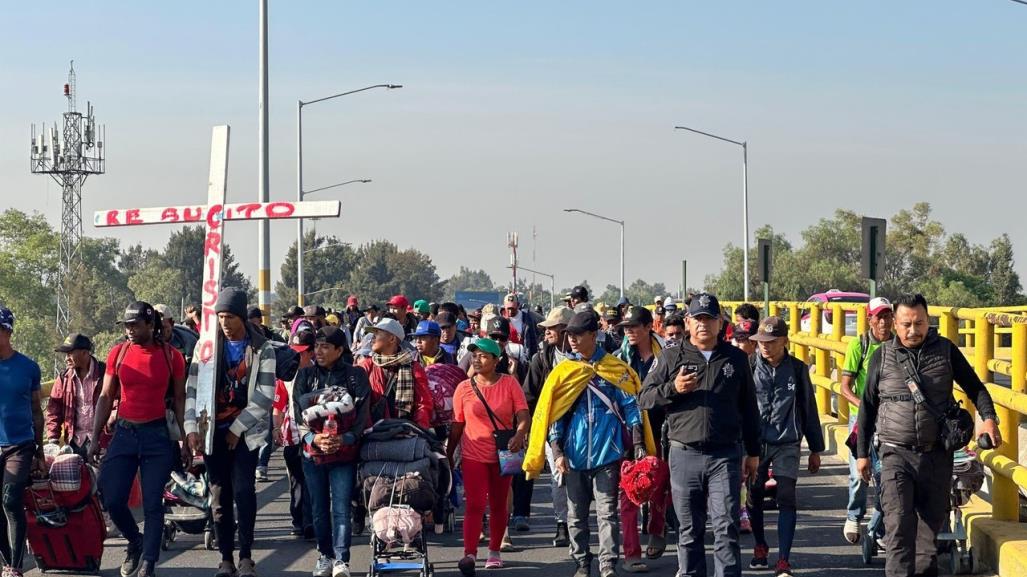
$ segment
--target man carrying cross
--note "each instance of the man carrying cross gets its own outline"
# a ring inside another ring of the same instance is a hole
[[[257,509],[255,490],[255,472],[258,460],[258,452],[268,434],[268,416],[274,396],[276,361],[275,353],[270,343],[256,327],[247,321],[247,294],[237,287],[225,287],[220,293],[214,308],[220,329],[218,349],[223,351],[216,370],[213,447],[206,461],[218,545],[222,558],[216,577],[256,577],[255,567],[251,553]],[[202,453],[205,445],[200,437],[196,411],[198,364],[192,363],[186,386],[185,430],[190,447],[196,452]],[[234,560],[236,519],[234,508],[238,508],[239,564],[237,569]]]

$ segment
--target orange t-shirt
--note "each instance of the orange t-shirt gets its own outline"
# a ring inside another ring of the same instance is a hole
[[[497,463],[498,459],[493,435],[494,428],[484,405],[472,388],[470,379],[459,384],[454,393],[453,401],[454,421],[466,424],[461,439],[462,457],[470,461],[485,463]],[[515,412],[529,410],[524,393],[516,379],[509,375],[502,375],[496,383],[489,385],[480,380],[476,380],[476,385],[497,418],[499,429],[515,429]]]

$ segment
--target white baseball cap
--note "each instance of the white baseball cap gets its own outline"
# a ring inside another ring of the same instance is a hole
[[[887,299],[883,297],[877,297],[870,300],[867,310],[869,316],[875,316],[884,310],[894,310],[891,302]]]
[[[374,326],[365,330],[375,331],[373,332],[381,331],[389,333],[397,337],[402,342],[405,338],[405,331],[398,321],[394,319],[385,317]]]
[[[663,301],[663,306],[665,309],[670,308],[677,308],[677,306],[673,298],[669,296]]]

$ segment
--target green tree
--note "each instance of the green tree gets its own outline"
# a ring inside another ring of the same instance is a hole
[[[305,302],[336,305],[343,303],[350,293],[351,274],[356,262],[356,251],[347,243],[342,243],[336,236],[319,236],[312,230],[306,232],[304,238],[304,280]],[[280,269],[280,279],[275,286],[276,297],[275,310],[278,314],[282,314],[289,308],[297,304],[297,244],[293,242]]]
[[[81,239],[79,264],[71,271],[69,298],[71,313],[71,331],[77,331],[93,337],[105,333],[113,333],[120,336],[121,332],[116,325],[127,305],[135,299],[127,277],[116,265],[122,254],[119,241],[112,238],[86,238]],[[105,350],[97,348],[98,353],[103,354]]]
[[[632,304],[643,305],[652,303],[655,296],[665,297],[670,295],[663,283],[648,284],[644,279],[637,279],[625,289],[625,295]],[[596,302],[600,302],[610,305],[616,304],[620,298],[620,290],[618,286],[610,284],[606,286],[606,290],[594,299]]]
[[[29,215],[17,210],[9,209],[0,214],[0,303],[14,311],[16,320],[13,342],[15,348],[39,362],[45,378],[52,368],[53,348],[57,340],[55,328],[56,310],[56,296],[54,288],[57,280],[59,247],[57,234],[40,214]]]
[[[891,298],[905,292],[921,292],[933,303],[969,307],[1007,305],[1023,301],[1022,286],[1014,269],[1013,250],[1007,235],[997,238],[987,247],[970,243],[964,235],[958,233],[947,236],[943,226],[932,218],[929,203],[917,203],[911,209],[898,211],[891,219],[887,235],[885,266],[878,293]],[[830,289],[862,292],[868,290],[868,282],[861,274],[861,215],[848,210],[837,210],[832,218],[822,220],[801,232],[803,245],[796,249],[767,226],[757,231],[756,238],[771,238],[773,243],[773,260],[771,300],[804,300],[813,294]],[[724,250],[724,264],[721,272],[707,276],[706,287],[725,300],[741,299],[742,293],[742,250],[729,244]],[[750,296],[754,301],[763,295],[757,283],[756,258],[750,258]]]
[[[350,292],[359,295],[365,303],[383,303],[396,294],[403,294],[410,300],[423,299],[434,301],[439,300],[443,293],[443,285],[429,256],[414,249],[399,250],[395,244],[384,240],[377,240],[359,247],[356,252],[356,262],[351,275]]]
[[[491,291],[496,290],[496,286],[488,273],[482,269],[474,270],[461,266],[459,272],[445,281],[445,288],[443,299],[447,301],[454,301],[456,291]]]
[[[1020,279],[1014,268],[1013,250],[1011,242],[1007,234],[1004,234],[992,241],[988,261],[987,282],[993,293],[993,305],[1010,305],[1020,303],[1024,301]]]
[[[168,295],[169,305],[179,304],[184,301],[187,305],[200,303],[203,274],[203,250],[205,234],[203,226],[187,226],[172,233],[167,244],[159,257],[163,266],[181,272],[183,282],[176,294]],[[228,244],[224,245],[221,285],[239,287],[248,292],[252,292],[253,288],[248,278],[239,271],[239,267]]]
[[[135,273],[128,281],[128,285],[134,294],[136,299],[155,304],[162,303],[167,304],[176,312],[181,306],[181,286],[186,283],[181,271],[165,266],[160,259],[154,259],[143,268]]]

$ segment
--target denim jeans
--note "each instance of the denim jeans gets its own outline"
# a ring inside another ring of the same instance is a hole
[[[227,428],[215,429],[212,453],[206,461],[215,528],[222,560],[233,560],[236,530],[238,528],[239,559],[252,559],[251,551],[253,542],[257,508],[255,484],[255,473],[259,451],[249,449],[244,438],[238,440],[234,450],[229,449],[226,442]]]
[[[133,425],[120,421],[116,426],[113,438],[100,466],[98,485],[106,508],[113,523],[130,543],[142,538],[143,544],[142,559],[155,564],[159,557],[164,521],[163,493],[177,456],[172,452],[166,421],[162,419],[148,424]],[[142,535],[128,506],[129,495],[138,470],[140,478],[145,523]]]
[[[336,463],[317,465],[310,459],[303,457],[303,470],[310,497],[312,517],[318,552],[339,561],[350,562],[351,531],[351,499],[353,495],[356,477],[356,465],[352,463]]]
[[[863,480],[857,469],[855,456],[850,451],[849,462],[849,478],[847,512],[847,520],[862,521],[866,514],[868,484]],[[879,502],[877,507],[872,511],[868,526],[868,530],[879,537],[884,535],[883,518]],[[880,465],[877,451],[871,443],[870,454],[871,466],[878,489],[878,502],[880,499]],[[858,415],[849,415],[849,429],[850,433],[855,425]]]
[[[704,450],[672,444],[669,459],[673,504],[680,522],[678,551],[679,577],[706,577],[707,571],[704,544],[706,522],[710,517],[714,536],[715,577],[741,577],[741,554],[739,540],[741,473],[742,452],[739,445],[709,448]]]

